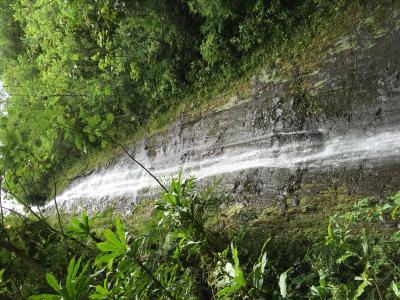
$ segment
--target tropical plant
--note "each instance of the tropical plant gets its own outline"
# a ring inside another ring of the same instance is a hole
[[[304,250],[305,256],[288,261],[274,258],[270,253],[278,251],[268,238],[257,254],[246,252],[237,247],[246,236],[236,233],[234,241],[230,241],[222,232],[216,233],[215,226],[221,230],[221,224],[213,221],[221,208],[228,203],[225,196],[220,194],[214,184],[196,191],[194,178],[183,179],[182,175],[174,179],[156,203],[156,209],[150,219],[133,236],[120,219],[116,217],[114,229],[106,229],[100,234],[95,230],[97,218],[91,219],[84,212],[80,219],[73,218],[66,232],[85,242],[95,236],[97,252],[93,249],[77,260],[73,258],[70,262],[65,277],[60,274],[46,273],[47,284],[57,293],[48,293],[46,288],[40,288],[44,292],[30,299],[267,299],[296,299],[300,298],[317,299],[391,299],[399,296],[400,262],[398,244],[400,240],[397,211],[399,194],[385,198],[370,197],[359,200],[352,210],[334,215],[327,226],[325,238]],[[0,285],[4,293],[4,287],[15,289],[16,285],[8,280]],[[89,249],[94,243],[84,243]],[[12,271],[11,276],[20,275]]]
[[[69,224],[65,229],[67,234],[73,237],[77,238],[82,239],[90,237],[92,239],[93,239],[98,242],[100,241],[96,236],[95,232],[93,231],[92,227],[97,218],[95,217],[89,218],[86,212],[82,212],[82,213],[80,218],[74,217],[72,217]]]
[[[91,278],[88,276],[89,262],[81,267],[82,258],[80,258],[76,261],[74,257],[70,262],[68,267],[67,272],[66,280],[64,285],[58,282],[54,275],[50,273],[46,273],[46,280],[49,285],[58,294],[43,294],[29,297],[29,299],[36,300],[51,300],[55,299],[76,300],[81,300],[88,299],[91,292],[90,287]]]

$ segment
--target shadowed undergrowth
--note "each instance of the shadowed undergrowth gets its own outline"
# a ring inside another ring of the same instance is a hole
[[[15,216],[8,216],[3,224],[2,238],[20,252],[8,247],[0,251],[2,261],[9,257],[2,279],[3,295],[15,299],[28,296],[32,299],[236,299],[358,299],[392,299],[398,296],[399,260],[399,222],[400,194],[384,198],[373,197],[357,200],[353,206],[348,204],[347,209],[324,220],[307,216],[307,212],[297,212],[297,218],[269,210],[269,214],[257,213],[245,208],[240,208],[213,184],[196,191],[194,179],[172,179],[171,184],[158,200],[145,201],[137,205],[132,216],[122,221],[110,211],[97,216],[87,216],[73,217],[69,223],[64,215],[64,228],[67,244],[63,243],[62,235],[55,233],[46,236],[46,228],[42,222],[31,219],[22,221]],[[37,269],[21,272],[25,264],[40,265]],[[22,230],[27,234],[22,240],[17,234]],[[38,293],[48,293],[35,296],[30,295]],[[56,224],[55,219],[48,222]],[[29,254],[32,261],[26,259]]]

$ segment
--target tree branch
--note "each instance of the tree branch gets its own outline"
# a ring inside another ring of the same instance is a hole
[[[59,211],[56,196],[57,198],[57,180],[53,178],[54,188],[54,198],[53,198],[56,210],[57,216],[58,221],[60,229],[65,247],[66,257],[67,261],[66,262],[68,268],[69,258],[68,244],[66,238],[65,232],[64,232],[63,228]]]

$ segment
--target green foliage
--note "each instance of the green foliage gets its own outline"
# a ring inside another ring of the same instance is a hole
[[[259,290],[262,289],[264,283],[265,273],[267,271],[268,263],[267,253],[268,252],[264,251],[269,241],[268,239],[264,244],[264,245],[258,258],[256,263],[254,265],[250,274],[250,279],[254,288]]]
[[[398,275],[397,263],[398,250],[396,246],[399,237],[397,228],[398,216],[392,214],[398,206],[398,194],[383,201],[373,198],[365,198],[356,203],[354,211],[332,217],[329,224],[326,238],[322,248],[317,248],[312,257],[313,266],[318,270],[320,285],[311,287],[311,295],[317,297],[332,298],[365,298],[365,295],[392,297],[393,293],[390,278],[396,279]],[[386,232],[381,226],[397,226],[393,232]]]
[[[286,279],[287,281],[288,272],[289,270],[286,271],[280,274],[279,281],[280,295],[281,293],[282,298],[287,298],[287,284]]]
[[[392,282],[392,289],[395,295],[399,300],[400,296],[400,292],[398,286],[399,285],[394,282]]]
[[[4,271],[5,273],[5,269],[1,269],[3,270],[0,270],[0,295],[5,293],[7,292],[6,281],[4,281],[3,277]]]
[[[114,233],[108,229],[104,232],[105,241],[97,244],[98,249],[106,253],[96,258],[96,264],[107,263],[110,270],[112,267],[112,265],[115,259],[120,257],[124,255],[128,251],[129,247],[127,243],[126,237],[126,233],[124,231],[120,220],[118,218],[116,222],[116,228],[118,232]]]
[[[225,264],[224,271],[225,273],[222,279],[218,284],[217,282],[217,287],[220,289],[217,294],[218,297],[223,298],[229,297],[236,293],[241,289],[247,287],[247,282],[243,271],[240,266],[238,254],[238,250],[231,244],[232,257],[234,262],[234,266],[229,262]]]
[[[87,272],[89,268],[89,262],[87,263],[81,268],[81,264],[82,258],[79,258],[76,262],[74,257],[70,262],[68,267],[65,285],[61,285],[57,280],[54,275],[50,273],[46,273],[46,280],[49,285],[53,290],[57,292],[57,295],[47,294],[43,294],[35,296],[31,296],[29,299],[35,300],[43,299],[47,300],[58,299],[73,300],[82,299],[88,299],[90,292],[90,282],[91,278],[88,276]]]
[[[40,247],[32,242],[43,239],[48,232],[39,224],[22,221],[11,223],[14,231],[10,231],[12,245],[17,245],[20,250],[8,247],[5,241],[0,249],[1,267],[6,269],[8,280],[0,282],[1,291],[15,299],[25,298],[38,299],[303,299],[388,299],[399,298],[400,258],[398,245],[400,237],[398,226],[400,219],[398,214],[399,194],[384,198],[368,197],[357,202],[352,210],[332,216],[326,230],[326,236],[319,241],[285,249],[289,252],[300,249],[299,253],[289,257],[272,255],[283,251],[267,239],[262,247],[256,251],[246,235],[242,235],[237,231],[233,232],[233,242],[228,228],[221,221],[221,208],[227,205],[230,199],[219,192],[216,185],[207,186],[197,191],[194,178],[183,179],[181,174],[177,179],[172,180],[167,192],[162,193],[151,218],[133,234],[118,217],[113,227],[101,230],[94,225],[97,217],[91,219],[84,212],[80,219],[72,218],[66,232],[70,238],[77,238],[91,251],[82,251],[81,244],[71,239],[69,253],[74,255],[83,254],[78,260],[71,259],[66,274],[61,270],[63,248]],[[35,263],[22,253],[25,252],[42,259],[47,270],[54,271],[33,270],[34,275],[28,272],[20,273],[20,269]],[[22,228],[32,239],[24,237],[25,244],[14,238],[20,232],[18,228]],[[28,290],[21,290],[15,280],[29,286]],[[63,246],[62,239],[53,237],[52,242]],[[33,276],[42,282],[34,284]],[[97,244],[87,243],[88,239],[94,240]],[[54,292],[44,285],[44,279]]]
[[[91,218],[90,221],[85,211],[82,214],[80,219],[76,217],[72,218],[69,224],[65,229],[67,234],[74,237],[82,239],[95,236],[91,229],[96,219],[97,218]]]

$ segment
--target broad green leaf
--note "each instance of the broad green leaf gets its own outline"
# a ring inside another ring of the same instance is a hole
[[[114,244],[115,243],[105,242],[101,242],[97,244],[98,249],[104,252],[117,252],[119,253],[124,249],[120,247],[119,246]]]
[[[117,233],[119,240],[124,247],[125,247],[126,242],[125,238],[125,234],[122,223],[119,217],[118,219],[117,217],[116,222],[116,227]]]
[[[391,286],[394,293],[399,300],[400,298],[400,292],[396,283],[393,281]]]
[[[224,270],[228,275],[230,278],[230,285],[225,287],[217,293],[219,297],[226,297],[233,294],[237,291],[246,286],[247,284],[246,279],[242,270],[239,263],[238,253],[237,249],[233,246],[233,242],[231,245],[232,256],[234,261],[234,267],[231,263],[227,263],[224,268]]]
[[[332,220],[330,220],[328,226],[327,230],[327,234],[325,244],[327,245],[331,243],[334,239],[333,231],[332,226]]]
[[[60,287],[58,282],[54,275],[50,273],[46,273],[46,280],[47,282],[55,291],[59,292],[61,289],[61,287]]]
[[[365,291],[365,288],[370,285],[372,284],[368,281],[363,281],[357,288],[356,293],[354,297],[354,299],[358,299]]]
[[[280,293],[283,298],[286,298],[287,296],[287,284],[286,279],[287,281],[288,272],[293,268],[291,268],[282,273],[281,274],[279,278],[279,283]]]
[[[105,239],[106,237],[107,242],[112,244],[119,248],[121,248],[121,242],[118,238],[117,235],[110,230],[108,229],[106,229],[104,233]]]
[[[357,288],[356,293],[354,297],[354,299],[358,299],[365,291],[366,287],[372,285],[368,275],[368,271],[371,266],[368,262],[363,272],[360,276],[355,277],[355,280],[362,281],[361,283]]]
[[[243,272],[240,266],[237,248],[234,247],[231,243],[232,253],[235,265],[235,275],[234,279],[235,283],[242,287],[246,286],[247,282]]]
[[[398,209],[400,208],[399,206],[395,206],[392,210],[391,212],[391,216],[393,220],[396,220],[398,215]]]
[[[265,251],[261,257],[261,261],[254,265],[253,268],[251,275],[252,281],[254,286],[258,289],[259,289],[262,287],[264,280],[263,276],[264,276],[265,269],[267,262],[267,254]]]
[[[348,250],[343,255],[339,257],[336,261],[337,264],[340,264],[346,261],[346,260],[351,257],[355,257],[359,256],[355,253]]]
[[[104,263],[107,264],[109,270],[113,269],[112,268],[113,261],[118,257],[118,255],[114,253],[110,253],[108,254],[104,254],[97,257],[95,261],[96,265],[100,265]]]

